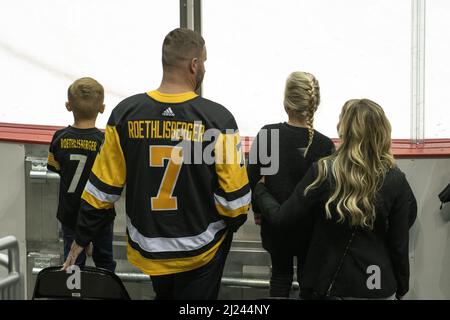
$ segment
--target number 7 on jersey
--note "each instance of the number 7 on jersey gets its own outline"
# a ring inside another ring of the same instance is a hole
[[[182,167],[183,157],[183,148],[170,146],[150,146],[149,150],[150,152],[150,167],[164,167],[164,160],[169,160],[161,183],[156,197],[151,197],[151,208],[153,211],[172,210],[178,210],[177,197],[172,196],[178,179],[178,177]]]
[[[86,155],[74,154],[70,154],[70,160],[73,161],[78,161],[78,164],[70,185],[67,191],[67,193],[75,193],[80,179],[83,173],[84,168],[87,160],[87,156]]]

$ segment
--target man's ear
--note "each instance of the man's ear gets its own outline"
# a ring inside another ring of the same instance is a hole
[[[190,71],[192,74],[196,74],[198,69],[198,58],[193,58],[190,63]]]
[[[65,104],[67,111],[72,112],[72,107],[71,107],[69,102],[66,102]]]
[[[105,104],[102,104],[99,109],[99,113],[103,114],[103,113],[105,109]]]

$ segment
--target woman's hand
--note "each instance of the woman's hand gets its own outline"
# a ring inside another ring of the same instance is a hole
[[[259,213],[254,213],[254,219],[255,225],[261,225],[261,214]]]

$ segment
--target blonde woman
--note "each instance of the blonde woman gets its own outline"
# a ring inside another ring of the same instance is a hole
[[[299,227],[311,217],[315,223],[304,268],[300,278],[301,298],[348,298],[383,299],[393,298],[394,294],[399,298],[409,291],[409,266],[408,253],[409,229],[415,220],[417,212],[416,200],[404,175],[396,165],[390,150],[391,138],[391,126],[382,108],[372,100],[349,100],[342,109],[337,130],[342,143],[335,153],[321,160],[311,168],[295,189],[294,193],[281,206],[269,189],[260,183],[256,186],[254,198],[265,219],[273,226],[282,230],[294,226]]]
[[[266,125],[261,129],[252,145],[249,158],[248,173],[250,185],[252,189],[264,174],[266,185],[277,201],[281,203],[288,199],[297,184],[315,161],[332,153],[334,149],[333,143],[330,139],[314,129],[313,124],[314,115],[320,102],[320,88],[317,79],[311,74],[303,72],[292,72],[286,81],[284,103],[284,109],[288,116],[288,122]],[[258,222],[258,208],[253,206],[257,224],[261,224],[261,235],[263,247],[271,254],[272,270],[270,285],[270,297],[289,297],[293,279],[293,270],[294,258],[297,257],[297,273],[301,272],[302,267],[308,246],[310,228],[305,227],[305,231],[297,235],[294,230],[287,235],[278,233],[263,220]],[[268,154],[272,160],[278,157],[278,170],[274,170],[274,174],[268,175],[261,170],[270,165],[263,157]]]

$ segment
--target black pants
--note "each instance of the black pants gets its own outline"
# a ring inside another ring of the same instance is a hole
[[[270,292],[269,290],[270,297],[283,297],[288,298],[290,295],[290,291],[292,286],[294,270],[294,256],[291,254],[283,252],[276,252],[270,252],[272,264],[272,272],[270,282]]]
[[[207,264],[199,268],[190,271],[167,275],[159,276],[151,276],[153,288],[156,294],[155,300],[216,300],[218,296],[223,270],[227,256],[229,252],[232,240],[232,233],[229,233],[220,246],[214,258]]]

